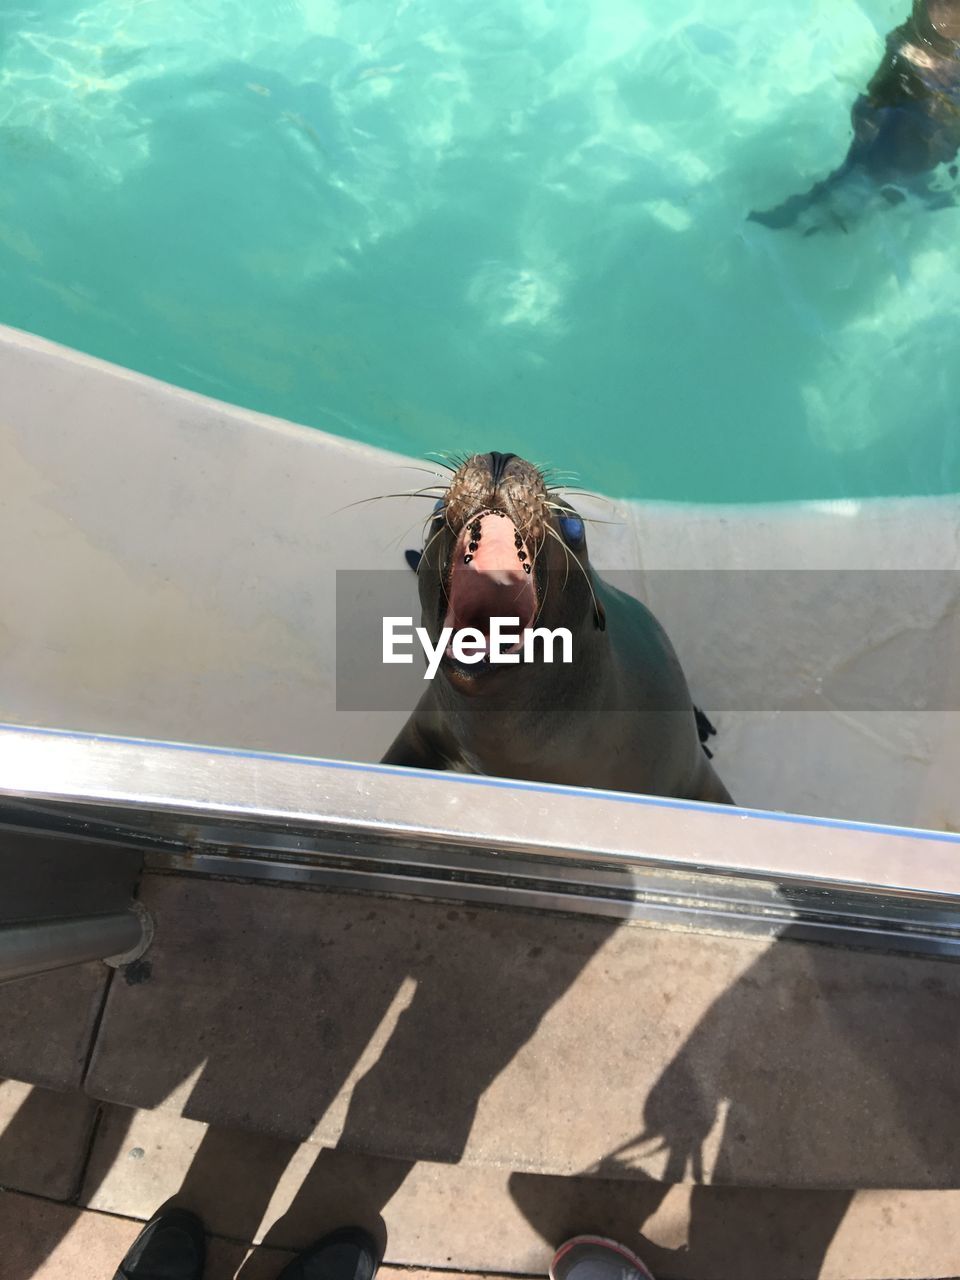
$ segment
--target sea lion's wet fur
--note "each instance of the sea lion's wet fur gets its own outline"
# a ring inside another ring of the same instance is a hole
[[[663,629],[642,603],[604,583],[590,568],[585,541],[573,547],[564,542],[560,517],[577,515],[569,503],[547,487],[538,468],[513,455],[485,454],[469,458],[454,476],[428,533],[418,572],[423,624],[436,644],[445,612],[452,557],[462,531],[481,512],[506,512],[531,551],[538,598],[537,627],[568,627],[574,636],[574,663],[538,663],[480,669],[459,667],[447,658],[385,757],[385,763],[727,803],[732,801],[702,748],[696,715],[680,664]]]
[[[846,231],[849,219],[874,196],[888,204],[900,203],[912,192],[933,209],[956,204],[955,192],[934,186],[933,175],[940,166],[951,166],[949,178],[956,178],[955,158],[960,147],[960,0],[915,0],[911,17],[887,36],[884,59],[852,109],[853,139],[843,165],[804,194],[793,195],[774,209],[752,212],[748,218],[778,230],[799,223],[807,235],[832,226]]]

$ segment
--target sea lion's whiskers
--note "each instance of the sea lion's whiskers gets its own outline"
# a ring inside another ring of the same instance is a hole
[[[579,480],[579,473],[571,470],[561,469],[549,463],[536,463],[532,464],[543,479],[549,476],[564,475],[572,477]]]
[[[426,526],[433,516],[428,516],[425,521],[416,520],[406,527],[404,531],[397,536],[392,545],[396,545],[409,539],[411,532],[419,525],[421,531],[420,536],[422,542],[426,532]]]
[[[612,526],[622,526],[624,522],[619,520],[615,521],[602,520],[596,517],[583,516],[580,512],[576,512],[577,517],[584,523],[593,524],[600,524]],[[564,515],[572,514],[570,508],[552,501],[547,501],[543,504],[548,508]]]
[[[443,528],[437,530],[424,546],[421,554],[421,558],[416,571],[419,575],[419,568],[424,563],[424,559],[435,541],[443,532]]]
[[[561,544],[565,557],[565,575],[561,590],[565,590],[569,579],[569,570],[570,554],[569,549],[561,538],[555,538]]]
[[[518,602],[526,592],[526,582],[518,585],[514,598],[514,602]]]
[[[332,511],[329,515],[335,515],[357,506],[376,501],[387,499],[424,497],[435,500],[445,492],[442,486],[430,486],[420,490],[376,495],[356,500]]]
[[[432,452],[425,455],[428,459],[435,461],[441,466],[455,474],[458,471],[464,466],[469,459],[470,455],[462,454],[453,454],[437,452]]]
[[[441,513],[440,511],[435,509],[422,520],[421,525],[421,541],[426,538],[429,527],[437,520]],[[437,531],[442,532],[442,529]]]
[[[535,544],[532,554],[531,563],[531,571],[535,571],[536,562],[545,544],[546,538],[546,530],[548,526],[544,523],[543,527],[544,531],[539,540]],[[545,606],[549,590],[550,578],[548,572],[546,579],[543,594],[539,601],[538,605],[533,621],[533,625],[536,626]]]
[[[566,486],[558,486],[547,490],[549,494],[559,496],[581,496],[611,508],[616,506],[614,501],[603,496],[587,490],[571,488]],[[595,523],[609,523],[622,525],[624,520],[601,521],[594,517],[586,517],[579,510],[576,514],[583,520]]]
[[[539,602],[533,621],[533,627],[537,625],[546,603],[550,585],[549,574],[547,574],[546,580],[542,596]]]
[[[580,569],[588,586],[594,607],[595,615],[600,617],[600,609],[591,579],[579,558],[563,541],[557,533],[549,526],[545,526],[546,533],[555,538],[574,561]]]
[[[614,506],[615,504],[612,500],[603,496],[590,491],[561,485],[549,490],[549,492],[554,493],[570,494],[576,496],[585,496],[595,501],[603,503],[608,506]]]
[[[444,479],[441,473],[427,468],[405,464],[398,464],[396,469],[405,470],[417,471],[425,474],[438,476],[438,479]]]
[[[418,577],[422,566],[427,562],[427,555],[434,542],[441,536],[444,531],[442,525],[433,535],[426,544],[423,549],[416,571]],[[448,611],[450,606],[450,600],[444,576],[441,572],[439,578],[439,583],[442,596],[446,603]]]

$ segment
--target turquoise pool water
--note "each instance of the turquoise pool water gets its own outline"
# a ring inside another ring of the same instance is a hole
[[[878,63],[885,33],[905,18],[910,0],[724,0],[381,0],[14,0],[0,11],[0,319],[194,390],[413,454],[475,447],[509,449],[580,473],[585,483],[616,495],[726,502],[960,491],[960,209],[931,213],[908,201],[841,232],[807,238],[745,222],[745,214],[805,188],[841,161],[849,140],[849,106]]]

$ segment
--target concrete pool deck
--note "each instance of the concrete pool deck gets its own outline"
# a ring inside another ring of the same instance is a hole
[[[361,500],[425,484],[423,460],[406,458],[197,396],[10,329],[0,328],[0,704],[0,719],[27,724],[360,760],[379,759],[405,717],[402,711],[338,711],[335,682],[335,577],[337,569],[403,569],[402,550],[416,544],[429,503]],[[591,557],[598,570],[627,570],[674,640],[696,699],[717,722],[716,764],[738,802],[755,807],[952,830],[960,823],[960,545],[960,504],[954,497],[726,508],[576,499],[606,523],[590,526]],[[786,576],[755,575],[728,593],[715,571],[732,569]],[[907,574],[885,586],[877,570],[939,571]],[[418,670],[410,672],[410,708],[422,688]],[[477,448],[511,445],[492,432]],[[409,609],[416,609],[415,581],[410,574]]]

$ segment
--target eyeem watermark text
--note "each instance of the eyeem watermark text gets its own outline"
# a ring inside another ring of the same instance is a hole
[[[573,661],[572,632],[562,627],[555,629],[528,627],[519,633],[520,617],[490,617],[488,634],[477,628],[442,628],[436,644],[432,643],[426,628],[420,626],[414,627],[412,617],[383,617],[383,636],[382,659],[385,664],[411,664],[414,660],[413,652],[400,652],[401,648],[411,648],[417,639],[428,662],[424,679],[434,679],[444,655],[448,650],[459,663],[475,664],[486,660],[494,664],[532,663],[537,661],[537,641],[542,645],[541,661],[553,663],[556,645],[560,643],[560,662],[569,664]]]

